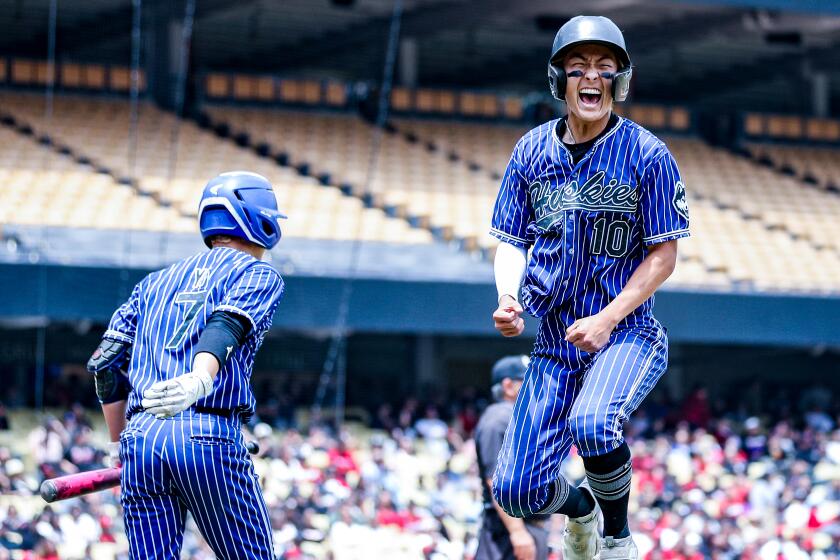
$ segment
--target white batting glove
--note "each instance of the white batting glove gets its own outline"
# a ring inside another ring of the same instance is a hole
[[[146,412],[154,415],[158,418],[170,417],[190,407],[198,400],[207,396],[213,390],[213,378],[207,371],[193,371],[171,379],[158,382],[154,384],[145,391],[141,403]]]
[[[120,451],[120,442],[118,441],[114,442],[112,441],[107,443],[107,448],[106,446],[107,454],[107,466],[113,468],[117,468],[121,466]]]

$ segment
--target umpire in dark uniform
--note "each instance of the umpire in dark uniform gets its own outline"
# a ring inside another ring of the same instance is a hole
[[[495,403],[489,406],[482,415],[476,427],[475,438],[479,472],[482,482],[484,513],[475,560],[545,560],[548,555],[548,516],[521,519],[508,516],[493,499],[491,490],[492,478],[507,426],[512,416],[515,401],[522,384],[529,361],[528,355],[502,357],[492,368],[492,391]]]

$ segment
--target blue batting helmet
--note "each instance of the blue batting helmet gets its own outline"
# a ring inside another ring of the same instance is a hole
[[[214,235],[225,235],[238,237],[252,242],[267,249],[272,249],[281,237],[279,219],[286,218],[278,209],[277,200],[271,184],[265,177],[255,173],[243,171],[234,171],[221,174],[208,182],[203,191],[198,212],[199,227],[205,242],[210,248],[209,238]]]

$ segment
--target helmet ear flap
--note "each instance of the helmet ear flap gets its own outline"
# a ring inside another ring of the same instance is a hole
[[[629,90],[632,74],[632,66],[628,66],[613,75],[612,92],[613,101],[620,102],[625,101],[629,94]]]
[[[550,89],[554,98],[560,101],[564,101],[565,97],[566,81],[567,80],[565,72],[561,69],[559,69],[550,63],[548,64],[548,76]]]
[[[272,221],[267,219],[263,217],[260,217],[260,226],[264,235],[268,238],[273,238],[271,237],[276,236],[278,241],[282,235],[281,229],[277,223],[276,219]]]

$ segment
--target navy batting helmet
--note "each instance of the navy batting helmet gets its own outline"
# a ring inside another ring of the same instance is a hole
[[[603,77],[612,79],[612,96],[615,101],[620,102],[625,100],[629,92],[629,86],[632,75],[632,66],[622,32],[611,19],[601,16],[576,16],[564,24],[557,33],[555,37],[548,65],[548,75],[550,88],[553,96],[559,100],[564,101],[567,76],[562,66],[563,58],[573,46],[584,44],[599,44],[610,48],[615,54],[618,60],[619,70],[615,73],[602,73]]]
[[[238,237],[252,242],[267,249],[274,248],[281,236],[279,220],[287,217],[278,211],[277,199],[270,182],[264,177],[258,174],[244,171],[234,171],[221,174],[210,181],[204,188],[199,206],[198,215],[199,225],[205,244],[210,247],[209,238],[214,235],[225,235]]]

